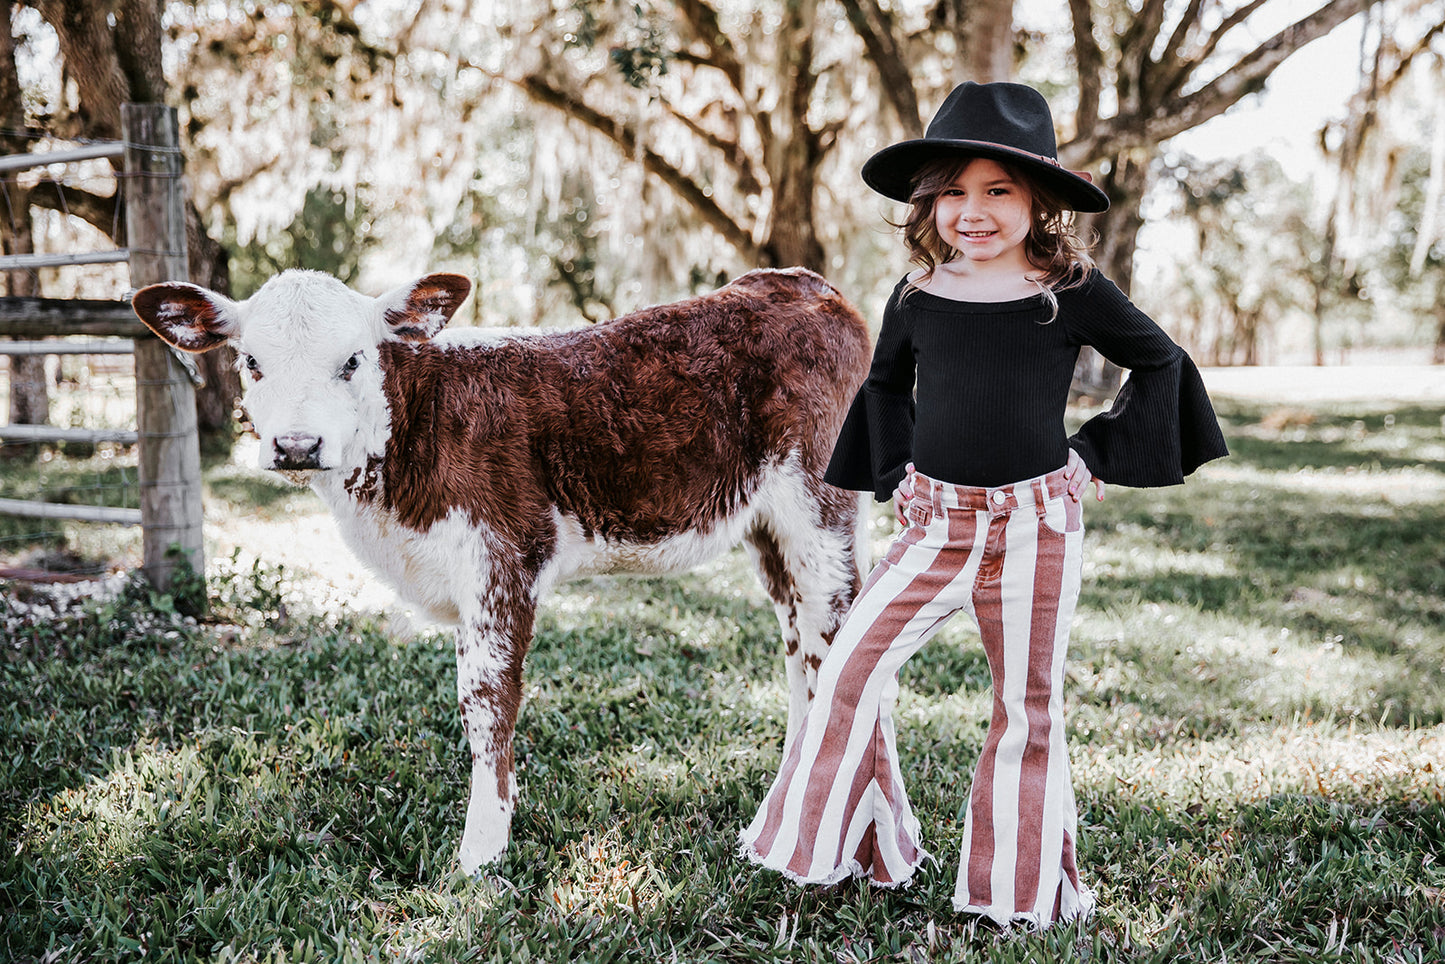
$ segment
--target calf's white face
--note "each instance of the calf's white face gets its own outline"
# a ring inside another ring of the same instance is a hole
[[[206,351],[228,341],[237,349],[244,386],[244,404],[260,439],[259,467],[279,471],[296,481],[303,481],[314,471],[364,465],[368,455],[382,455],[389,431],[379,347],[385,341],[426,340],[442,329],[470,291],[470,281],[457,274],[431,274],[377,298],[360,295],[329,275],[307,271],[287,271],[270,280],[252,297],[239,303],[209,290],[185,283],[167,283],[144,288],[133,297],[137,315],[170,344],[191,352]]]

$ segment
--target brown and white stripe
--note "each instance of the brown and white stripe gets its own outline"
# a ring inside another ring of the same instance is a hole
[[[1007,923],[1022,920],[1038,928],[1088,912],[1094,898],[1079,882],[1074,859],[1076,812],[1064,739],[1061,691],[1068,632],[1079,589],[1083,530],[1079,505],[1067,497],[1062,472],[998,488],[952,486],[914,475],[908,527],[867,581],[820,670],[815,702],[758,814],[741,836],[745,856],[798,882],[828,884],[856,874],[884,887],[905,883],[928,855],[923,849],[899,768],[892,716],[900,667],[960,609],[976,617],[991,670],[994,696],[992,717],[970,793],[955,908]]]

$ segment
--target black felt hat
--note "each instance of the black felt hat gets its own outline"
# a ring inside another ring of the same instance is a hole
[[[1003,82],[984,84],[965,82],[954,89],[932,119],[923,138],[901,142],[879,151],[864,164],[861,176],[870,187],[893,200],[909,201],[915,176],[922,165],[938,158],[980,156],[1006,161],[1026,168],[1029,174],[1058,192],[1072,210],[1100,213],[1109,207],[1109,197],[1093,183],[1089,174],[1060,167],[1051,113],[1042,94],[1025,85]]]

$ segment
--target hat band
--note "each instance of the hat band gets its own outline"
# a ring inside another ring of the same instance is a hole
[[[1077,171],[1065,168],[1055,157],[1050,157],[1001,144],[997,145],[1006,149],[1012,153],[1048,164],[1062,171],[1066,171],[1092,184],[1094,179],[1088,171]]]

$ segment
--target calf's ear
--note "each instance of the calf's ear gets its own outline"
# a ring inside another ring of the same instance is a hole
[[[471,281],[463,275],[449,273],[433,273],[384,295],[378,299],[383,318],[392,336],[405,341],[424,341],[433,337],[443,329],[471,291]]]
[[[132,307],[139,318],[162,339],[177,348],[194,353],[204,352],[220,346],[236,328],[236,303],[207,289],[184,282],[168,282],[144,287],[132,297]]]

